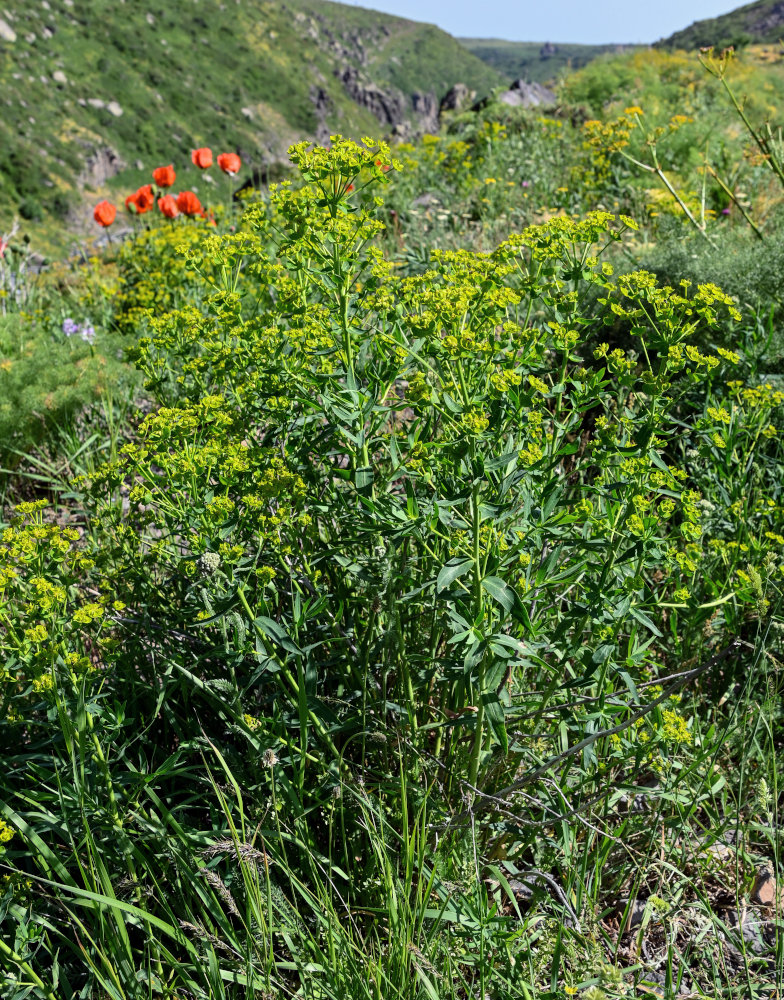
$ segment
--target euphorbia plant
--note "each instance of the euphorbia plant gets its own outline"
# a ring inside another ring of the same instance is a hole
[[[400,279],[373,242],[381,228],[374,191],[397,165],[385,144],[334,139],[329,151],[303,143],[291,149],[304,183],[273,188],[268,200],[249,209],[237,234],[211,236],[187,254],[193,269],[208,270],[212,293],[203,312],[187,309],[160,319],[136,355],[165,404],[142,422],[139,442],[96,478],[96,496],[124,481],[130,489],[130,513],[111,515],[135,531],[122,533],[125,599],[130,605],[153,587],[158,608],[187,630],[218,629],[232,662],[238,702],[277,695],[276,708],[299,727],[303,762],[311,733],[330,753],[359,754],[372,721],[399,724],[419,751],[432,754],[477,793],[542,758],[515,705],[532,670],[545,677],[534,718],[581,686],[597,699],[600,726],[619,688],[637,701],[636,683],[666,657],[698,653],[705,640],[699,628],[684,636],[671,627],[678,608],[690,607],[696,623],[710,617],[710,604],[736,601],[733,581],[714,578],[701,539],[700,493],[676,461],[680,398],[738,361],[731,352],[707,352],[692,340],[737,313],[731,300],[714,286],[666,288],[645,271],[618,277],[601,255],[634,224],[600,211],[580,221],[560,217],[511,237],[490,253],[434,252],[425,274]],[[602,342],[605,329],[628,339],[626,349]],[[345,706],[337,715],[327,708],[329,697]]]

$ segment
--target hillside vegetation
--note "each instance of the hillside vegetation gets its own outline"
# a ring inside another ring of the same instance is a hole
[[[651,49],[593,62],[565,79],[560,92],[563,99],[573,105],[581,105],[593,116],[607,118],[609,112],[634,104],[641,104],[648,115],[660,116],[682,114],[689,116],[701,138],[707,138],[712,129],[717,131],[716,141],[720,143],[736,130],[736,122],[726,114],[727,101],[722,89],[705,71],[695,53],[673,52]],[[732,59],[728,67],[728,77],[754,120],[761,121],[767,117],[774,123],[780,120],[784,107],[784,51],[777,51],[769,46],[749,46]]]
[[[784,89],[778,52],[750,46],[739,55],[649,50],[597,58],[567,78],[551,111],[519,106],[504,92],[450,109],[437,132],[383,138],[338,136],[291,145],[281,182],[254,173],[255,159],[213,142],[209,108],[199,108],[199,149],[172,146],[122,179],[70,191],[69,210],[102,237],[43,266],[29,219],[0,232],[0,997],[13,1000],[775,1000],[784,993],[784,787],[784,292]],[[403,26],[383,86],[416,69]],[[147,119],[125,111],[111,120],[143,132]],[[297,30],[327,31],[309,6]],[[370,15],[345,9],[346,36]],[[233,110],[212,110],[230,132]]]
[[[209,141],[239,151],[251,168],[284,159],[286,149],[294,139],[338,131],[359,134],[381,128],[437,128],[438,101],[456,81],[482,94],[504,81],[497,74],[438,28],[355,8],[316,0],[286,3],[189,0],[174,5],[145,2],[118,4],[102,0],[86,0],[75,5],[59,0],[44,4],[9,0],[0,12],[0,221],[8,223],[15,212],[32,221],[51,215],[74,222],[82,197],[136,185],[158,160],[187,162],[190,150]]]

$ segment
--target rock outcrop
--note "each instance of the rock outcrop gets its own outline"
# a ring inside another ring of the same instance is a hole
[[[518,79],[512,83],[509,89],[496,95],[495,101],[512,107],[532,108],[536,107],[549,108],[554,107],[557,103],[556,95],[549,89],[538,83]],[[474,107],[478,109],[489,104],[489,98]]]
[[[83,140],[79,140],[79,145],[85,147],[84,166],[78,178],[80,184],[87,185],[95,188],[100,187],[126,167],[126,163],[122,159],[117,151],[110,146],[91,147]]]
[[[369,110],[382,124],[393,127],[403,122],[406,116],[405,97],[398,91],[386,91],[371,81],[365,80],[361,77],[358,69],[353,66],[346,66],[336,71],[337,75],[351,99],[361,106]]]
[[[341,68],[336,73],[351,99],[371,112],[385,128],[400,136],[405,136],[437,131],[439,126],[439,104],[434,93],[413,92],[408,97],[399,90],[392,87],[385,89],[368,79],[354,66],[349,65]]]
[[[316,84],[311,84],[309,96],[315,112],[317,120],[315,135],[316,141],[321,144],[328,144],[331,131],[328,121],[332,108],[332,103],[326,90],[322,87]]]
[[[463,83],[459,82],[452,87],[442,99],[440,103],[440,112],[460,112],[469,108],[476,98],[476,92],[471,90]]]
[[[433,133],[438,131],[439,125],[439,103],[433,93],[422,93],[416,92],[411,95],[411,104],[413,113],[415,117],[415,127],[417,132]]]

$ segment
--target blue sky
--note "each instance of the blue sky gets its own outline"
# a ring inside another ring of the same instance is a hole
[[[637,0],[509,0],[362,0],[342,0],[347,2],[438,25],[454,35],[473,37],[494,37],[520,41],[649,43],[687,26],[696,20],[726,13],[748,0],[662,0],[648,2]]]

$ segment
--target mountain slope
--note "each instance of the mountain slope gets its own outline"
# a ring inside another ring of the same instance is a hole
[[[84,193],[91,201],[114,185],[117,191],[147,179],[150,167],[173,160],[178,169],[186,166],[191,148],[205,144],[239,151],[249,168],[282,158],[289,143],[305,135],[323,138],[335,130],[354,135],[433,126],[440,96],[459,80],[483,94],[504,81],[449,35],[431,26],[322,0],[226,0],[180,0],[174,5],[146,0],[42,0],[4,0],[0,24],[0,224],[17,212],[29,220],[51,215],[66,217]]]
[[[698,21],[686,28],[656,43],[657,47],[668,48],[693,49],[712,46],[721,48],[751,43],[776,43],[784,39],[784,0],[759,0],[754,3],[736,9],[716,18]]]
[[[483,39],[461,38],[460,42],[472,53],[485,62],[508,80],[522,78],[531,82],[548,83],[556,80],[566,72],[577,70],[601,55],[631,51],[637,47],[611,44],[600,45],[561,44],[509,41],[498,39]]]

